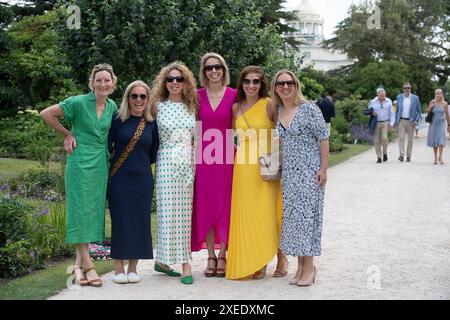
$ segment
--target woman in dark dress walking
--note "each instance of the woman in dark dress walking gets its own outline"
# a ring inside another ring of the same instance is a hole
[[[115,273],[114,282],[119,283],[135,283],[141,281],[136,269],[139,259],[153,259],[153,254],[150,221],[151,206],[154,186],[151,168],[151,164],[155,162],[158,146],[158,133],[156,123],[151,114],[149,100],[150,88],[143,82],[138,80],[131,83],[125,91],[119,111],[114,117],[109,135],[109,149],[112,154],[108,191],[112,228],[111,245],[111,255],[114,260]],[[128,270],[125,274],[124,260],[129,260]]]

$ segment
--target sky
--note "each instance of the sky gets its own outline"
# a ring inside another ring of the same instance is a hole
[[[326,39],[331,38],[336,26],[340,21],[344,20],[347,16],[347,12],[349,8],[352,3],[358,4],[360,2],[357,0],[308,0],[311,5],[315,8],[324,20],[324,34]],[[289,9],[294,9],[301,4],[302,0],[286,0],[286,7]]]

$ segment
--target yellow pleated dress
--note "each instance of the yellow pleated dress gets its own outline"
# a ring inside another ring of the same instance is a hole
[[[251,275],[265,266],[273,259],[279,245],[279,238],[280,212],[281,206],[279,196],[280,185],[279,181],[271,182],[266,182],[261,179],[258,159],[261,152],[266,152],[270,147],[270,133],[275,124],[267,117],[266,106],[269,98],[263,98],[244,113],[245,117],[249,124],[253,128],[253,132],[248,132],[248,126],[242,115],[237,118],[235,125],[239,141],[235,158],[232,189],[230,225],[226,274],[226,279],[240,279]]]

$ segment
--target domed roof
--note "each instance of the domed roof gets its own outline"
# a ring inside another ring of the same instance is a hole
[[[297,11],[298,16],[299,15],[307,15],[320,17],[320,15],[316,9],[310,4],[308,0],[302,0],[302,3],[294,10]]]

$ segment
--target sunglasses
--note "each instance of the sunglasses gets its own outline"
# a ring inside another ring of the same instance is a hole
[[[220,70],[224,67],[220,64],[216,64],[212,65],[205,65],[206,72],[207,71],[213,71],[213,69],[218,70]]]
[[[134,93],[130,95],[131,99],[136,100],[139,98],[141,99],[139,100],[145,100],[147,99],[147,95],[143,94],[136,94]]]
[[[108,64],[104,63],[105,64],[98,64],[94,66],[94,70],[112,70],[112,66]]]
[[[293,87],[295,84],[296,83],[292,80],[287,80],[289,81],[276,81],[276,86],[279,87],[284,87],[286,85],[289,87]]]
[[[403,87],[403,89],[411,89],[411,87]]]
[[[166,77],[166,82],[172,83],[173,82],[176,80],[176,82],[181,83],[185,81],[183,80],[185,80],[183,76],[170,76]]]
[[[260,85],[261,81],[261,79],[244,79],[243,82],[244,85],[248,85],[252,84],[256,86],[256,85]]]

